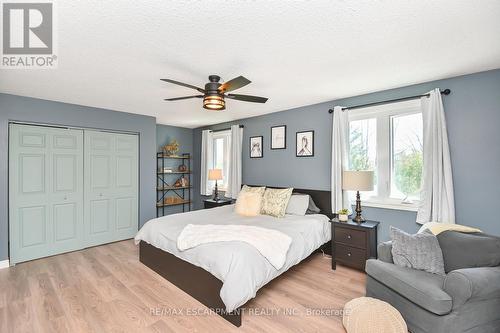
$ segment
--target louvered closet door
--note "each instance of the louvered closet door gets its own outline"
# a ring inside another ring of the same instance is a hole
[[[84,228],[83,223],[83,131],[79,130],[12,124],[8,127],[10,131],[9,142],[9,220],[10,258],[11,264],[79,249],[83,247]]]
[[[138,136],[86,130],[84,135],[85,139],[84,167],[85,173],[85,240],[86,246],[91,246],[130,238],[134,237],[138,229]]]

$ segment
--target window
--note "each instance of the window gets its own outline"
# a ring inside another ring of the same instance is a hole
[[[222,169],[223,180],[217,181],[218,187],[221,191],[225,191],[228,183],[228,170],[230,158],[229,157],[229,149],[231,137],[231,133],[229,129],[228,131],[214,132],[213,135],[213,165],[210,169]],[[211,189],[215,188],[215,183],[213,180],[210,185]]]
[[[423,161],[423,130],[420,100],[408,101],[358,109],[349,113],[349,169],[354,170],[375,170],[375,187],[373,191],[362,193],[364,205],[387,208],[415,210],[420,196]]]

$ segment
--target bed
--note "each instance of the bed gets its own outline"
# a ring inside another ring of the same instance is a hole
[[[280,219],[265,215],[254,217],[242,217],[236,214],[232,205],[160,217],[147,222],[138,233],[135,239],[140,246],[140,261],[150,268],[236,326],[241,326],[242,306],[256,295],[258,290],[273,279],[326,245],[330,241],[331,233],[329,220],[331,216],[330,203],[330,192],[326,191],[303,190],[295,189],[295,193],[309,194],[321,210],[321,213],[302,216],[288,215]],[[292,241],[282,268],[277,269],[251,245],[244,242],[234,241],[203,244],[184,251],[178,251],[176,239],[187,224],[248,225],[277,230],[291,237]]]

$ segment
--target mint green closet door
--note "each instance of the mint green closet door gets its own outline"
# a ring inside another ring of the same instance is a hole
[[[10,260],[12,264],[65,252],[81,249],[83,245],[84,234],[83,219],[83,131],[78,130],[11,124],[9,130],[9,218]]]
[[[90,246],[127,239],[134,237],[138,230],[138,135],[133,135],[85,130],[84,134],[85,150],[84,154],[85,192],[84,204],[85,208],[85,246]]]

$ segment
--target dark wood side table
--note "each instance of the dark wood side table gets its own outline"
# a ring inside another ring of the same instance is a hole
[[[335,270],[338,263],[364,271],[367,258],[377,258],[377,227],[380,222],[368,220],[361,224],[356,223],[350,220],[344,223],[334,219],[332,221],[332,269]]]
[[[212,199],[206,199],[208,200],[204,200],[204,208],[206,209],[211,208],[218,207],[231,204],[233,203],[233,200],[227,199],[221,199],[216,201]]]

